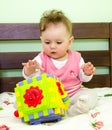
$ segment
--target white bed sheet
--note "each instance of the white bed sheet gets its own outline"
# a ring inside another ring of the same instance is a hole
[[[36,125],[29,125],[25,123],[21,122],[21,119],[15,117],[13,113],[14,113],[15,109],[14,106],[15,98],[14,93],[10,93],[6,92],[0,94],[0,130],[8,130],[9,127],[9,130],[22,130],[20,129],[27,130],[48,130],[62,130],[66,129],[71,130],[112,130],[112,95],[111,97],[112,92],[112,88],[104,87],[106,88],[98,88],[92,89],[97,92],[99,98],[97,106],[92,110],[91,110],[87,113],[72,117],[67,117],[60,121],[56,123],[52,123]],[[110,96],[103,96],[106,94],[110,94]]]

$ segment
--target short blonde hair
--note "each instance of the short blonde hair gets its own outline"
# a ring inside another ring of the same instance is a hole
[[[51,23],[55,24],[62,23],[65,25],[67,30],[71,37],[72,35],[72,24],[70,20],[66,17],[62,11],[54,10],[47,10],[49,11],[45,11],[42,16],[40,20],[40,27],[39,25],[40,29],[40,34],[44,31],[46,30],[48,24]]]

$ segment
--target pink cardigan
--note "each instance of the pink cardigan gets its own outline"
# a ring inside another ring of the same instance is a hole
[[[49,57],[43,52],[42,52],[39,54],[42,60],[42,65],[45,70],[46,73],[52,74],[58,77],[59,79],[60,77],[60,79],[64,85],[65,89],[68,93],[69,95],[73,95],[75,93],[79,90],[80,90],[82,82],[80,80],[78,76],[79,74],[80,69],[79,66],[80,61],[81,57],[80,53],[75,51],[69,50],[68,53],[68,60],[65,65],[66,66],[61,67],[63,68],[57,69],[55,66],[52,61],[50,57]]]

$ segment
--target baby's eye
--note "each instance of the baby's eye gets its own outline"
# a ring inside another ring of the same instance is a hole
[[[45,42],[46,44],[50,44],[50,42]]]
[[[57,42],[57,44],[61,44],[63,42]]]

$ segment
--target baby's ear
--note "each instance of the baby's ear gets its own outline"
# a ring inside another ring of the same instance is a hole
[[[74,40],[74,36],[71,36],[69,40],[70,40],[71,44]]]
[[[42,36],[40,36],[40,40],[42,40]]]
[[[72,44],[74,40],[74,36],[71,36],[69,39],[69,46],[71,47]]]

